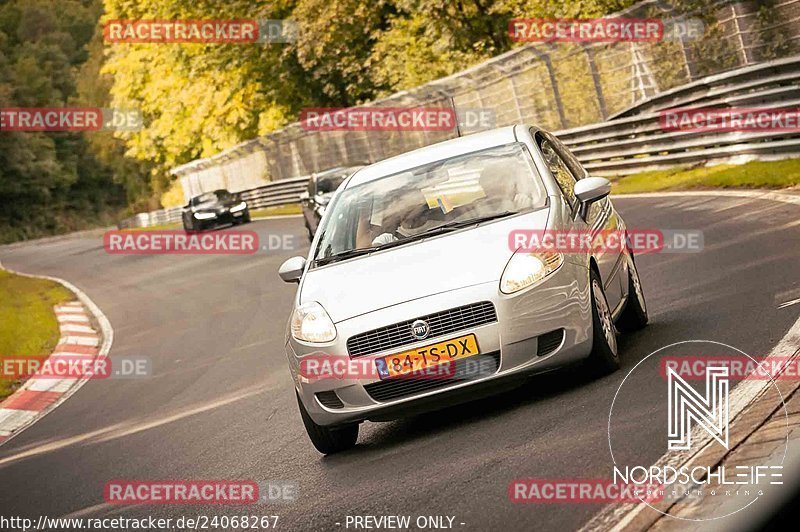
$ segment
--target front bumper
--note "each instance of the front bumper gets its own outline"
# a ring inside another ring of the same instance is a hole
[[[216,217],[199,220],[195,217],[195,223],[203,227],[214,227],[218,226],[238,223],[249,216],[249,209],[244,209],[237,212],[224,211],[217,213]]]
[[[336,323],[337,339],[330,343],[311,346],[289,337],[286,343],[286,351],[292,376],[303,404],[315,423],[326,426],[368,420],[391,419],[468,400],[479,396],[479,390],[508,379],[549,371],[584,358],[591,350],[591,313],[587,269],[579,265],[566,261],[559,270],[540,284],[511,295],[501,294],[497,280],[422,298],[372,312]],[[490,374],[484,373],[468,380],[437,383],[435,388],[425,387],[396,398],[380,399],[387,396],[376,392],[376,383],[388,383],[377,378],[329,378],[309,380],[301,375],[300,364],[303,355],[324,353],[336,357],[348,356],[347,339],[359,333],[457,307],[484,301],[494,303],[498,321],[379,352],[381,356],[404,351],[475,333],[481,355],[497,361]],[[545,354],[541,354],[539,343],[543,335],[550,344]],[[552,343],[554,331],[560,331],[560,343]]]

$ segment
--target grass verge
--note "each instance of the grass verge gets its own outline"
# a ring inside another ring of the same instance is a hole
[[[287,204],[285,205],[279,205],[261,209],[251,210],[251,217],[273,216],[284,215],[293,215],[302,213],[301,206],[298,204]]]
[[[50,354],[59,340],[60,335],[57,321],[53,306],[73,299],[73,293],[54,281],[19,276],[0,269],[0,361],[8,357],[29,356],[44,356]],[[20,385],[20,381],[0,377],[0,400],[14,392]]]
[[[677,167],[666,170],[650,171],[611,179],[614,184],[612,191],[616,194],[676,190],[723,188],[783,188],[800,185],[800,159],[787,159],[779,161],[755,161],[739,165],[726,164],[707,167]]]

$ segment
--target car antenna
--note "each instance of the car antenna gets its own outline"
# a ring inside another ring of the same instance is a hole
[[[454,112],[456,123],[457,136],[461,138],[462,134],[460,127],[456,110],[456,106],[455,103],[454,98],[452,95],[449,97],[452,108]]]

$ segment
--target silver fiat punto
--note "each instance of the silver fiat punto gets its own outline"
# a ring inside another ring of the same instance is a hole
[[[343,183],[327,207],[307,258],[293,256],[279,268],[282,280],[299,284],[286,334],[285,347],[303,422],[313,444],[321,453],[334,453],[356,445],[359,422],[389,420],[478,398],[523,377],[586,359],[602,372],[619,368],[616,331],[638,329],[647,323],[646,306],[632,251],[624,242],[617,248],[558,249],[521,247],[514,235],[541,232],[625,232],[625,225],[609,199],[610,184],[605,178],[589,177],[577,159],[554,136],[536,127],[517,125],[441,142],[360,169]]]

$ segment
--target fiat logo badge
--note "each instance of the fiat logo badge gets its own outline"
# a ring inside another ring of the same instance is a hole
[[[427,322],[423,320],[419,319],[412,323],[411,329],[411,333],[414,338],[420,340],[427,338],[430,332],[430,328]]]

